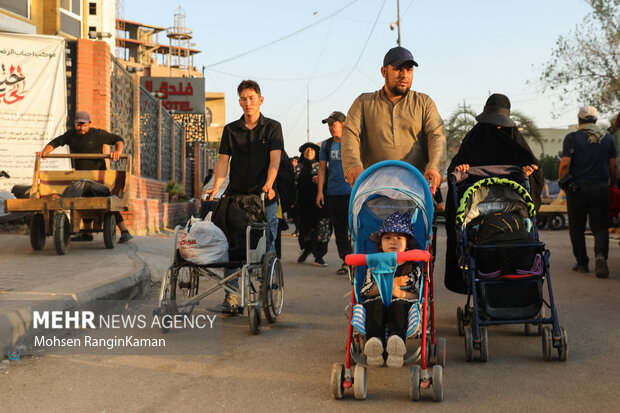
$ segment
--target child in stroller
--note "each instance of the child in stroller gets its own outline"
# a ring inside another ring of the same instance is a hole
[[[387,325],[388,338],[386,348],[388,354],[387,367],[402,367],[406,350],[405,343],[407,335],[407,321],[409,312],[412,306],[419,298],[421,273],[420,266],[412,262],[406,262],[399,265],[394,273],[391,301],[389,307],[385,307],[381,299],[379,287],[368,268],[361,290],[362,304],[366,311],[366,335],[367,339],[364,350],[369,366],[378,366],[383,365],[384,339]],[[408,210],[405,214],[395,212],[385,219],[378,231],[372,233],[369,238],[378,244],[377,248],[379,252],[396,252],[420,248],[414,238],[411,223],[411,214]],[[416,322],[413,331],[420,323]],[[414,319],[419,322],[419,316]]]

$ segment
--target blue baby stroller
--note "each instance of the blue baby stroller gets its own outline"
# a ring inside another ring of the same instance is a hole
[[[457,307],[457,328],[459,335],[465,338],[465,353],[467,361],[473,361],[475,350],[480,352],[480,360],[486,362],[489,358],[489,348],[487,326],[503,324],[523,324],[526,336],[533,334],[535,326],[542,337],[543,358],[550,361],[552,355],[552,348],[556,348],[561,361],[566,361],[568,350],[566,330],[559,323],[553,297],[549,267],[550,252],[539,239],[535,216],[535,207],[526,188],[528,182],[519,166],[473,166],[465,173],[455,172],[450,175],[456,207],[457,252],[462,276],[469,288],[465,307]],[[543,287],[544,280],[548,288],[548,301],[544,298]],[[550,317],[545,317],[545,310],[550,311]]]
[[[418,302],[411,307],[417,316],[415,322],[421,326],[414,331],[410,312],[407,343],[411,344],[413,338],[421,338],[420,346],[413,350],[410,345],[404,357],[404,363],[414,363],[410,372],[410,400],[419,401],[422,388],[432,390],[433,401],[443,401],[443,370],[446,360],[446,340],[435,338],[433,296],[433,254],[434,250],[433,203],[431,192],[422,174],[415,167],[400,161],[384,161],[370,167],[361,174],[352,190],[349,207],[349,223],[357,254],[347,256],[346,263],[354,268],[353,274],[349,275],[353,285],[351,306],[349,310],[349,323],[345,363],[335,363],[332,368],[331,379],[331,394],[336,399],[341,399],[345,389],[353,387],[355,399],[365,399],[367,394],[367,361],[363,354],[365,335],[353,326],[358,315],[353,311],[360,299],[361,287],[368,267],[378,286],[385,306],[389,306],[392,296],[392,285],[396,263],[407,261],[419,262],[422,268],[422,277]],[[414,237],[422,249],[395,253],[377,253],[376,243],[369,239],[369,235],[378,229],[384,219],[394,212],[404,213],[411,212],[411,221],[414,231]]]

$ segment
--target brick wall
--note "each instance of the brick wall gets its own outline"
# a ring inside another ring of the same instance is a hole
[[[106,130],[110,130],[111,100],[111,68],[110,49],[108,44],[102,41],[94,41],[86,39],[77,39],[76,76],[76,110],[88,111],[91,116],[92,126]],[[190,216],[199,213],[200,201],[196,200],[191,202],[168,203],[168,195],[164,190],[166,183],[158,180],[130,175],[130,205],[128,211],[122,213],[128,227],[135,234],[143,235],[160,231],[166,228],[173,228],[178,224],[184,224]],[[138,174],[140,170],[139,109],[139,96],[138,89],[139,83],[136,78],[134,85],[134,129],[133,133],[135,146],[134,172]],[[189,190],[200,192],[199,183],[202,177],[194,175],[194,187]]]

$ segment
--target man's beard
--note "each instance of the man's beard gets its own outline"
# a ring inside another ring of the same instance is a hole
[[[406,96],[410,88],[410,86],[408,87],[402,87],[397,84],[390,88],[391,93],[397,96]]]

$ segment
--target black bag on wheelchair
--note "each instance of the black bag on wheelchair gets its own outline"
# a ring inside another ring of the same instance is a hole
[[[259,195],[225,195],[220,200],[214,210],[212,220],[225,234],[229,245],[229,261],[243,261],[246,257],[246,230],[247,226],[254,222],[265,222],[265,217],[261,201]],[[262,234],[262,231],[251,231],[250,236],[250,247],[255,249]]]

